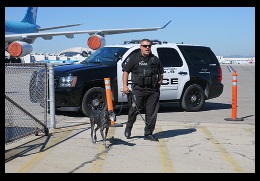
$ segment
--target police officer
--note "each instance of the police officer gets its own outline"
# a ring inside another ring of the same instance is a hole
[[[160,60],[156,56],[152,54],[151,49],[151,41],[148,39],[142,39],[140,46],[140,51],[129,56],[124,65],[123,66],[123,77],[122,75],[123,83],[123,88],[122,92],[128,95],[131,99],[131,104],[128,115],[128,119],[124,133],[127,139],[130,138],[132,128],[138,114],[144,107],[145,111],[145,119],[144,138],[145,140],[158,141],[158,139],[152,134],[155,128],[158,110],[159,110],[159,105],[160,87],[162,83],[163,77],[163,68]],[[128,76],[131,71],[132,90],[130,93],[128,86]]]

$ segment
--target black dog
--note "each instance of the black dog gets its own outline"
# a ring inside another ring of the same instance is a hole
[[[98,109],[94,107],[92,107],[92,111],[90,115],[91,131],[91,135],[92,143],[96,143],[97,138],[96,133],[97,130],[100,129],[100,132],[103,140],[103,144],[107,149],[106,140],[107,135],[109,128],[110,124],[111,126],[111,121],[116,121],[116,115],[113,111],[101,110]],[[95,127],[94,129],[95,125],[97,125],[96,128]],[[104,133],[105,130],[105,135]]]

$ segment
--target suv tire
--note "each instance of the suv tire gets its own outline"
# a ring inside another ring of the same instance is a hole
[[[192,112],[199,111],[204,106],[205,102],[205,96],[204,91],[201,86],[197,84],[192,84],[194,85],[190,85],[185,91],[182,98],[181,103],[181,107],[186,111]]]
[[[84,94],[84,96],[82,100],[82,106],[81,108],[83,113],[88,117],[90,116],[92,110],[92,106],[94,107],[93,103],[96,101],[100,102],[99,103],[98,108],[99,110],[103,110],[107,109],[106,94],[104,89],[99,87],[95,87],[90,89]]]

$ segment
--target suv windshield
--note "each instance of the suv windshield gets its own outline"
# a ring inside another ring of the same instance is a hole
[[[124,54],[128,49],[129,48],[119,47],[103,47],[97,50],[87,58],[83,61],[80,63],[86,64],[93,63],[97,64],[96,63],[104,65],[113,65],[117,63],[117,62]]]

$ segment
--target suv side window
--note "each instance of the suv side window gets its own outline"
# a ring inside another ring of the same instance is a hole
[[[158,55],[160,60],[161,60],[163,67],[182,67],[183,63],[181,58],[179,54],[176,49],[172,48],[157,48]]]
[[[212,55],[212,51],[207,47],[203,47],[185,46],[179,46],[185,58],[186,59],[187,59],[195,66],[209,66],[211,64],[216,64],[214,56]]]

